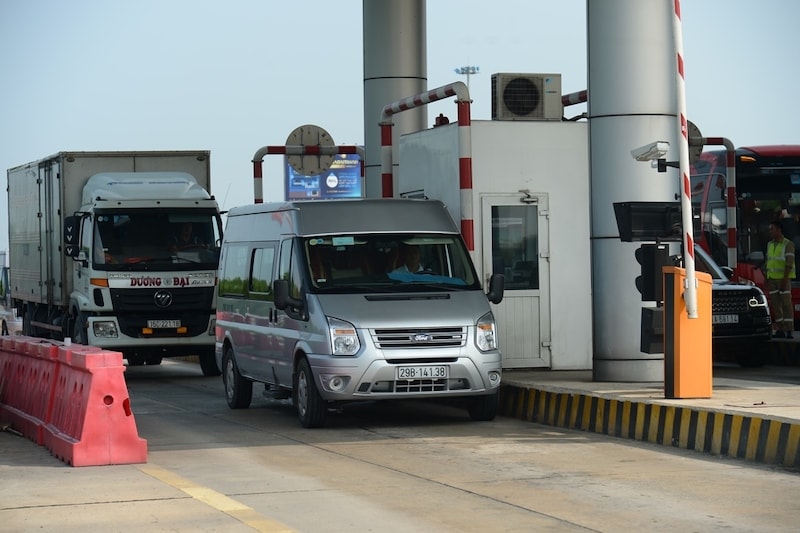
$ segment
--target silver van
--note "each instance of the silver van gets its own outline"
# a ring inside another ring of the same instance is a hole
[[[440,201],[401,199],[365,199],[361,200],[302,201],[237,207],[228,213],[220,262],[216,332],[216,359],[221,368],[227,402],[232,409],[250,407],[253,382],[265,383],[267,394],[280,398],[292,398],[303,427],[321,427],[329,410],[351,401],[421,398],[464,397],[472,420],[492,420],[496,413],[501,374],[501,355],[497,345],[496,325],[488,302],[499,303],[503,295],[503,276],[491,276],[486,295],[456,224]]]

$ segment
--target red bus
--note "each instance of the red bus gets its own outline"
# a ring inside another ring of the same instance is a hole
[[[761,268],[769,239],[768,232],[769,223],[778,218],[783,222],[785,236],[792,239],[798,252],[796,270],[800,276],[800,145],[773,145],[769,146],[739,147],[735,151],[736,230],[737,262],[733,278],[757,283],[767,293]],[[721,265],[728,265],[727,166],[726,150],[703,151],[692,167],[691,174],[694,232],[696,241]],[[800,325],[800,277],[793,283],[792,294],[796,327]]]

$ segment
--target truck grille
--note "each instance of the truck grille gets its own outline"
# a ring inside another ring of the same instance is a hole
[[[171,305],[162,309],[156,306],[154,300],[155,293],[161,289],[114,289],[110,291],[113,304],[123,334],[135,338],[152,338],[191,337],[204,334],[208,327],[208,317],[212,313],[213,287],[170,290],[173,298]],[[186,327],[187,333],[180,334],[174,329],[155,329],[152,334],[144,335],[141,330],[146,327],[148,319],[180,320],[181,326]]]
[[[166,308],[159,311],[165,313],[183,312],[190,311],[202,312],[207,315],[212,309],[213,287],[205,287],[203,288],[195,288],[168,290],[172,295],[172,304]],[[151,313],[157,310],[154,299],[156,292],[164,289],[111,289],[110,291],[113,307],[117,313],[134,312],[144,312]]]
[[[466,343],[467,329],[460,327],[444,327],[440,328],[422,328],[376,329],[371,332],[374,344],[381,349],[406,348],[421,348],[463,347]]]

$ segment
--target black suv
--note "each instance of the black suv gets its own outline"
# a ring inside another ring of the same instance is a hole
[[[764,365],[768,357],[769,343],[771,339],[771,318],[767,299],[762,290],[753,285],[732,283],[728,276],[733,272],[728,268],[720,267],[705,250],[695,246],[695,270],[710,274],[712,278],[712,347],[715,357],[733,356],[742,367],[755,367]]]

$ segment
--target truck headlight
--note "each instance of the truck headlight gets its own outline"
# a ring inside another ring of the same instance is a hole
[[[484,351],[497,350],[497,344],[495,320],[492,313],[488,312],[477,321],[476,328],[476,344],[479,350]]]
[[[331,343],[332,354],[338,356],[351,356],[356,354],[360,349],[360,344],[356,330],[353,324],[336,318],[328,317],[329,330]]]
[[[97,321],[93,323],[93,330],[95,337],[100,338],[118,338],[118,333],[116,325],[113,321]]]

